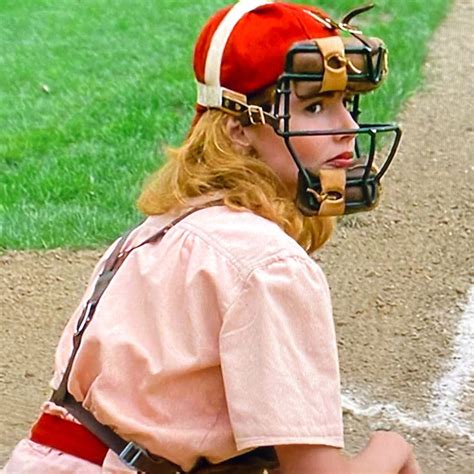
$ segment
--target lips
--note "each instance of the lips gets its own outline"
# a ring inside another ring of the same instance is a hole
[[[324,167],[339,168],[349,168],[353,163],[353,153],[351,152],[344,152],[328,160],[324,163]]]

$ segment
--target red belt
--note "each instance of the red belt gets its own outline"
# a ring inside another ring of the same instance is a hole
[[[109,448],[93,434],[82,425],[59,417],[51,414],[43,413],[32,428],[30,438],[34,442],[56,449],[63,452],[88,461],[97,465],[102,466],[105,457]]]

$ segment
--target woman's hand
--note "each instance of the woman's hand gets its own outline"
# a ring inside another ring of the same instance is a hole
[[[406,464],[399,472],[399,474],[422,474],[422,471],[416,459],[413,450],[413,448]]]
[[[412,446],[398,433],[385,431],[376,431],[371,437],[366,447],[358,454],[351,458],[345,456],[340,449],[322,445],[297,445],[275,446],[280,463],[280,474],[361,474],[421,474],[421,470],[415,458]],[[279,470],[270,473],[277,474]]]

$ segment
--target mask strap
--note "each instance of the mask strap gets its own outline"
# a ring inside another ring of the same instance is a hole
[[[319,193],[309,187],[306,192],[313,194],[320,205],[318,216],[332,216],[343,215],[345,210],[345,196],[346,174],[345,170],[339,169],[324,169],[319,172],[319,178],[321,185],[321,192]]]
[[[341,37],[337,36],[333,36],[314,40],[317,46],[323,55],[324,67],[324,74],[320,92],[333,91],[344,91],[347,86],[347,60],[345,53],[344,43]]]

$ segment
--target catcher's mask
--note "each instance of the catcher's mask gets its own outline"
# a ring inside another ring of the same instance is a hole
[[[338,36],[297,43],[288,51],[284,72],[278,80],[272,113],[278,122],[274,122],[276,133],[284,138],[286,145],[298,168],[298,204],[302,212],[307,215],[337,215],[369,210],[375,207],[378,201],[381,189],[380,180],[388,168],[396,152],[402,133],[396,124],[359,123],[360,105],[360,94],[370,92],[379,86],[387,74],[387,51],[381,40],[374,38],[367,38],[344,23],[333,27],[343,28],[353,34],[346,39]],[[291,130],[290,95],[292,88],[299,99],[306,99],[321,93],[331,91],[341,91],[350,97],[350,109],[352,117],[359,125],[359,129],[303,130]],[[292,137],[323,135],[346,135],[355,134],[355,156],[354,165],[346,171],[342,170],[322,170],[317,177],[302,166],[292,144]],[[382,136],[386,141],[381,148],[378,138]]]
[[[212,89],[207,86],[198,88],[198,104],[214,105],[238,117],[243,126],[263,124],[270,124],[277,134],[282,137],[298,169],[298,183],[297,200],[300,211],[306,215],[334,216],[373,209],[377,205],[381,190],[380,180],[387,170],[396,152],[402,133],[396,124],[360,123],[360,95],[375,90],[382,82],[388,73],[387,52],[386,47],[380,39],[365,36],[349,23],[354,16],[373,7],[369,5],[352,11],[339,23],[313,10],[303,10],[330,33],[326,36],[297,42],[287,50],[284,70],[277,80],[276,85],[255,94],[244,94],[222,87]],[[291,127],[290,95],[293,91],[298,99],[305,100],[327,92],[341,92],[350,98],[350,112],[359,129],[295,130]],[[303,167],[293,145],[293,138],[298,137],[326,135],[346,135],[355,134],[355,153],[354,166],[348,169],[322,169],[317,175]],[[209,96],[214,90],[219,96]],[[381,147],[381,137],[387,140]],[[341,31],[348,36],[340,37]]]

